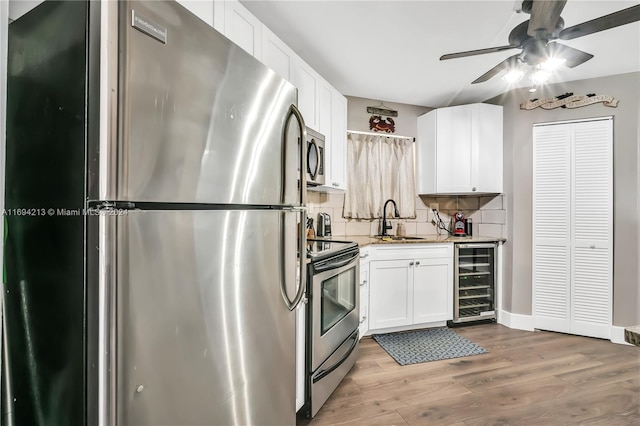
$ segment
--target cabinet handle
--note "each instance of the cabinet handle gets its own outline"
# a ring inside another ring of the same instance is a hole
[[[365,284],[366,286],[367,280],[364,280],[360,283],[360,287],[364,286]]]
[[[365,320],[366,322],[367,317],[365,316],[363,316],[362,321],[361,319],[360,324],[364,323]]]
[[[412,262],[409,263],[409,266],[413,266],[414,264],[413,260]]]
[[[334,187],[338,187],[340,185],[336,182],[334,182],[333,185]]]
[[[369,253],[364,253],[366,254],[362,254],[361,253],[360,258],[365,258],[369,256]]]
[[[420,265],[420,261],[417,261],[415,262],[416,266]]]
[[[472,191],[474,192],[478,189],[476,187],[472,187]]]
[[[596,247],[596,245],[590,245],[591,250],[592,249],[595,249]]]

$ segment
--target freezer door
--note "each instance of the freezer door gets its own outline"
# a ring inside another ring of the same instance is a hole
[[[305,126],[293,113],[291,108],[297,104],[297,89],[288,82],[209,26],[176,2],[150,1],[120,3],[119,37],[118,128],[119,136],[101,155],[116,159],[114,168],[105,167],[100,176],[105,192],[98,198],[127,201],[281,205],[300,204],[298,185],[298,140]]]
[[[289,299],[295,298],[297,238],[295,228],[299,214],[281,211],[253,210],[249,211],[160,211],[133,212],[117,218],[117,359],[115,368],[117,384],[117,424],[176,425],[251,425],[295,425],[295,314],[288,309],[279,285],[284,281]]]

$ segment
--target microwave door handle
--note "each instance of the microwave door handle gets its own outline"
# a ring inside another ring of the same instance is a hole
[[[309,172],[311,176],[311,178],[315,180],[317,178],[319,171],[321,159],[320,155],[319,148],[316,142],[312,139],[309,143],[309,149],[313,149],[315,151],[316,155],[316,161],[315,166],[313,170],[312,171],[308,162],[308,157],[307,159],[307,163],[309,168]],[[307,152],[307,158],[309,155],[310,151]]]

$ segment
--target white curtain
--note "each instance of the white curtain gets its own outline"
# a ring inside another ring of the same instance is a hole
[[[369,135],[353,133],[348,133],[347,152],[347,191],[345,196],[344,217],[351,218],[371,219],[382,217],[382,210],[384,202],[388,199],[392,199],[396,202],[401,218],[415,218],[415,189],[413,143],[410,139],[379,135]],[[393,206],[389,203],[386,217],[393,217]]]

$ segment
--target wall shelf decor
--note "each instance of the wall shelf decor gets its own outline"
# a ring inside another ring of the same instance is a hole
[[[619,101],[608,95],[597,95],[593,94],[581,95],[575,95],[572,93],[564,93],[566,94],[555,97],[550,97],[542,99],[533,99],[520,104],[520,110],[532,110],[539,107],[548,110],[554,109],[559,107],[572,109],[602,102],[606,106],[616,108]]]

